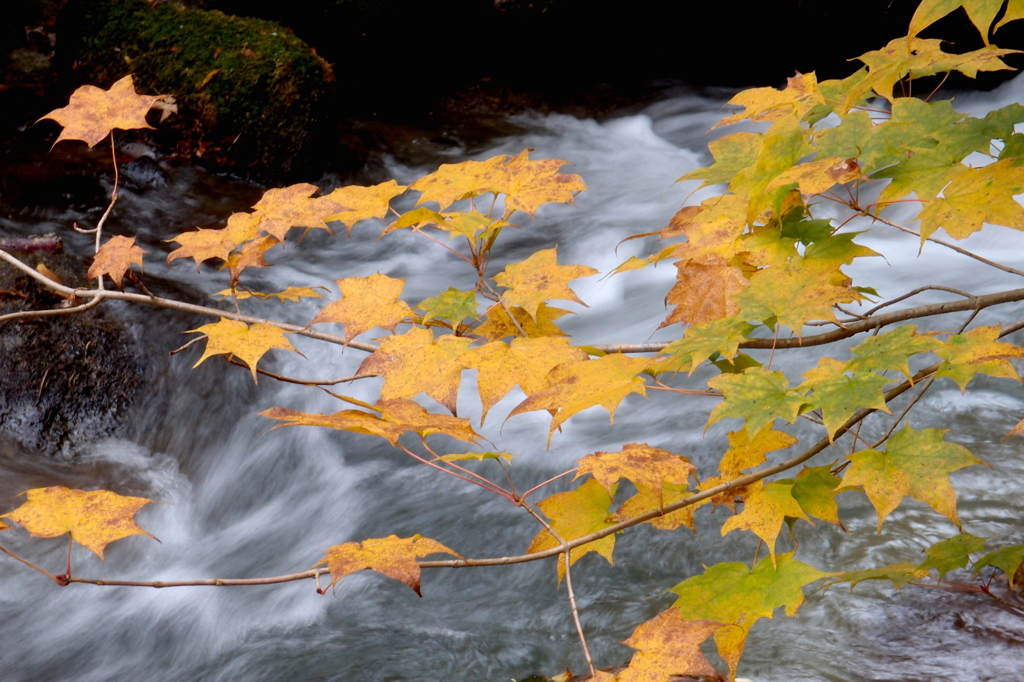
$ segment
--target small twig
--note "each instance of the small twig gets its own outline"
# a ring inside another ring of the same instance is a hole
[[[495,486],[481,477],[479,481],[463,476],[457,472],[446,469],[416,454],[399,443],[397,447],[415,459],[442,472],[455,477],[499,495],[515,503],[515,501],[510,493],[499,487]],[[484,481],[488,484],[486,484],[480,481]]]
[[[874,450],[891,436],[899,424],[906,416],[914,405],[919,401],[934,382],[936,375],[932,374],[927,380],[920,390],[908,403],[898,416],[894,420],[883,436],[874,443],[869,446],[869,449]]]
[[[59,585],[64,586],[65,583],[58,579],[58,577],[39,567],[4,547],[5,546],[0,545],[0,551],[20,562],[41,573],[51,579]]]
[[[871,309],[864,314],[864,317],[868,317],[880,310],[897,303],[924,292],[932,290],[944,291],[960,295],[970,300],[976,300],[976,296],[967,292],[947,287],[936,285],[929,285],[917,289],[890,300]]]
[[[926,237],[924,239],[941,245],[980,262],[1008,273],[1020,276],[1024,276],[1024,272],[995,262],[980,256],[955,245],[933,237]],[[866,216],[907,233],[921,238],[921,234],[912,229],[880,217],[878,215],[865,212]]]
[[[351,382],[366,378],[371,378],[378,375],[361,374],[325,381],[308,381],[296,379],[277,374],[257,368],[257,373],[282,382],[315,387],[320,386],[328,386]],[[224,359],[231,364],[249,369],[247,364],[234,358],[224,355]],[[172,352],[174,353],[179,352],[196,341],[202,340],[202,336],[190,342],[185,346]]]
[[[519,499],[521,502],[525,502],[526,497],[535,491],[560,478],[567,475],[578,471],[578,467],[569,470],[551,478],[541,483],[526,491]]]
[[[53,317],[81,313],[97,306],[105,299],[101,296],[98,296],[83,304],[67,308],[58,308],[43,310],[21,311],[0,316],[0,323],[21,319],[43,317]]]
[[[591,677],[596,676],[596,671],[584,634],[576,602],[572,585],[571,572],[571,551],[567,551],[563,554],[565,567],[565,575],[568,595],[575,624],[579,638],[589,669]]]

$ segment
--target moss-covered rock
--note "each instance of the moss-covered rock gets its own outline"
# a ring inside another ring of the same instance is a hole
[[[185,8],[169,3],[152,4],[143,0],[72,0],[65,9],[58,26],[58,58],[69,75],[71,88],[86,83],[106,87],[131,72],[141,93],[174,95],[179,112],[162,123],[154,135],[157,142],[183,155],[204,159],[268,180],[315,175],[320,161],[329,147],[334,78],[329,65],[287,29],[273,22],[229,16],[219,12]]]

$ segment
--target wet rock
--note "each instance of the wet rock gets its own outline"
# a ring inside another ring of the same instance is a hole
[[[25,449],[66,458],[73,458],[77,446],[102,437],[117,434],[124,425],[124,418],[143,387],[144,363],[138,342],[118,319],[103,309],[95,309],[79,314],[0,321],[0,433],[5,440],[14,439]],[[67,302],[4,262],[0,267],[0,315],[22,310],[58,309]],[[18,255],[32,267],[42,264],[67,284],[73,286],[83,284],[84,262],[70,256],[37,250]]]
[[[121,135],[122,141],[132,141],[132,135],[144,135],[169,152],[198,159],[260,179],[279,182],[290,177],[314,175],[330,153],[332,125],[333,74],[329,65],[284,26],[268,21],[229,16],[220,12],[186,8],[169,3],[151,3],[144,0],[72,0],[65,9],[58,24],[57,64],[68,79],[69,90],[86,83],[106,87],[129,73],[133,75],[138,92],[173,95],[179,111],[158,124],[159,112],[151,113],[157,131]]]
[[[169,177],[160,165],[158,161],[150,156],[142,156],[122,166],[121,173],[129,185],[136,189],[152,189],[166,186],[169,182]]]

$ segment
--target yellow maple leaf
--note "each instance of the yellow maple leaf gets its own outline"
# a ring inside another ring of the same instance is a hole
[[[721,529],[723,537],[734,529],[750,530],[765,542],[769,550],[773,565],[775,562],[775,542],[783,524],[785,517],[804,519],[813,525],[811,519],[807,517],[797,500],[792,495],[793,482],[774,481],[765,485],[762,480],[746,487],[744,495],[744,507],[742,513],[733,516],[726,520]]]
[[[327,221],[339,221],[345,225],[349,236],[355,223],[365,219],[374,218],[383,219],[390,208],[390,200],[404,192],[408,187],[400,185],[393,180],[369,187],[351,186],[339,188],[319,200],[317,208],[327,214],[323,219]]]
[[[72,93],[68,105],[48,113],[39,120],[50,119],[62,125],[63,129],[54,144],[64,139],[83,140],[91,147],[110,134],[112,129],[127,129],[151,128],[146,121],[145,116],[153,105],[161,96],[138,95],[135,91],[132,76],[128,75],[115,82],[108,91],[91,85],[83,85]]]
[[[765,191],[770,192],[775,189],[791,184],[798,184],[801,195],[808,196],[824,193],[837,184],[843,184],[863,178],[859,165],[855,159],[843,159],[836,156],[797,165],[783,172],[770,182]]]
[[[582,265],[561,266],[557,264],[557,247],[538,251],[522,262],[509,264],[502,273],[495,275],[494,279],[499,285],[507,288],[503,296],[509,305],[522,307],[536,321],[538,308],[544,301],[553,299],[570,300],[587,306],[566,284],[573,280],[598,274],[596,269]]]
[[[613,423],[615,409],[628,394],[638,393],[646,397],[645,380],[639,376],[650,362],[645,358],[631,358],[621,354],[611,354],[594,360],[563,364],[554,368],[548,375],[549,387],[523,401],[509,414],[509,418],[522,413],[543,409],[551,411],[553,415],[548,437],[548,444],[555,430],[565,421],[578,412],[599,405],[608,410]]]
[[[342,299],[331,303],[320,311],[309,324],[342,323],[345,327],[345,340],[346,344],[356,336],[369,330],[378,327],[394,332],[396,326],[408,317],[412,315],[412,311],[404,301],[398,300],[406,281],[377,273],[368,277],[352,277],[335,281],[343,295]]]
[[[686,621],[677,608],[671,608],[652,619],[638,626],[630,637],[622,643],[637,650],[627,667],[614,678],[618,682],[666,682],[684,676],[697,676],[710,679],[719,679],[718,674],[701,651],[700,645],[719,629],[724,624],[708,620]]]
[[[257,381],[257,362],[266,352],[273,348],[281,348],[298,352],[284,336],[285,332],[274,325],[259,323],[250,326],[240,321],[223,319],[216,323],[204,325],[186,333],[201,333],[207,335],[207,343],[203,355],[192,367],[196,367],[211,356],[222,354],[234,355],[245,362],[250,368],[254,381]]]
[[[623,446],[622,452],[609,453],[601,451],[585,456],[578,461],[578,471],[573,480],[589,473],[610,492],[620,479],[624,478],[651,491],[660,492],[663,483],[687,484],[692,473],[696,468],[686,458],[661,449],[638,443],[630,443]]]
[[[230,275],[231,286],[235,286],[242,271],[248,267],[268,267],[263,255],[265,252],[279,243],[277,238],[266,236],[245,242],[235,251],[230,253],[223,268],[228,268]]]
[[[148,252],[135,245],[135,239],[122,236],[114,236],[104,244],[100,248],[96,253],[93,261],[87,273],[87,277],[91,279],[107,274],[120,290],[123,276],[133,264],[138,265],[141,271],[143,264],[143,255]]]
[[[383,338],[379,349],[364,360],[357,371],[358,374],[367,374],[386,377],[381,392],[382,399],[401,398],[412,398],[423,392],[446,407],[454,414],[463,366],[461,358],[471,343],[470,339],[448,335],[443,335],[435,340],[433,334],[428,330],[417,327],[404,334]]]
[[[613,497],[596,481],[588,478],[579,488],[572,491],[554,494],[537,504],[543,513],[552,520],[550,525],[561,540],[570,541],[604,529],[614,524],[609,512]],[[612,534],[591,542],[570,549],[570,566],[588,553],[597,552],[614,566],[613,555],[616,537]],[[547,529],[540,531],[528,548],[529,553],[537,552],[556,547],[561,544]],[[557,559],[558,578],[560,583],[565,571],[564,557],[560,554]]]
[[[421,597],[420,584],[420,567],[415,559],[438,553],[444,553],[463,558],[459,554],[437,541],[417,535],[405,539],[394,535],[383,538],[365,540],[361,543],[351,542],[329,548],[324,559],[313,567],[327,564],[331,577],[332,587],[342,578],[354,572],[366,569],[370,569],[405,583]]]
[[[481,162],[471,160],[455,164],[443,164],[434,172],[419,179],[411,185],[410,189],[421,191],[421,196],[418,205],[433,201],[443,210],[456,201],[486,193],[499,193],[508,181],[508,170],[505,166],[506,155],[499,155]]]
[[[499,341],[468,350],[460,359],[465,368],[478,370],[477,384],[483,407],[481,422],[485,419],[490,408],[503,398],[518,384],[528,397],[548,387],[547,376],[551,369],[563,363],[586,361],[590,357],[582,349],[570,346],[565,339],[552,337],[530,338],[513,338],[509,346]]]
[[[190,257],[195,260],[197,271],[202,262],[215,258],[227,261],[231,252],[239,246],[257,236],[260,217],[260,213],[234,213],[229,217],[226,227],[221,229],[199,229],[195,231],[182,233],[167,241],[177,242],[183,246],[168,254],[167,263],[180,258]]]
[[[539,206],[545,203],[572,203],[575,194],[587,188],[578,175],[558,173],[559,169],[568,162],[563,160],[553,159],[534,161],[528,159],[529,148],[507,162],[508,181],[500,190],[507,195],[505,201],[506,214],[510,214],[512,210],[520,210],[533,217]]]
[[[272,428],[294,425],[321,426],[330,428],[383,437],[393,445],[397,444],[400,434],[413,431],[423,437],[433,434],[442,434],[469,443],[475,443],[482,438],[472,428],[468,419],[427,412],[423,407],[413,401],[402,399],[380,400],[373,406],[350,399],[343,399],[375,411],[380,415],[357,410],[344,410],[329,415],[305,413],[283,408],[273,408],[263,411],[259,415],[285,422]]]
[[[816,106],[825,104],[825,100],[818,88],[816,76],[813,72],[807,75],[798,73],[788,79],[786,88],[780,91],[772,87],[764,87],[745,90],[734,96],[727,104],[746,107],[744,111],[727,117],[719,121],[712,129],[724,125],[730,125],[749,118],[757,122],[772,121],[786,115],[794,115],[797,119],[801,119]]]
[[[567,336],[553,321],[573,313],[563,309],[549,306],[545,303],[541,303],[534,318],[522,307],[510,307],[518,325],[514,324],[502,305],[496,304],[486,311],[486,321],[472,331],[476,334],[491,341],[496,341],[511,336],[521,336],[524,331],[529,338],[546,337],[562,337]]]
[[[331,232],[330,228],[324,221],[325,217],[337,211],[337,204],[322,197],[312,199],[312,195],[320,191],[317,186],[306,183],[300,183],[284,188],[275,188],[266,191],[261,199],[253,207],[261,214],[257,228],[283,242],[287,233],[292,227],[318,228]]]
[[[959,173],[946,188],[942,190],[943,196],[930,200],[919,215],[922,241],[941,227],[954,239],[963,239],[980,230],[985,222],[1024,231],[1024,208],[1012,196],[1024,193],[1024,167],[1016,167],[1010,158],[983,167],[966,169]]]
[[[659,492],[655,492],[641,485],[637,485],[637,493],[622,503],[615,512],[614,519],[618,522],[625,521],[677,502],[689,497],[692,493],[686,484],[663,483]],[[653,527],[662,530],[673,530],[684,524],[696,533],[694,522],[694,511],[700,503],[696,503],[673,511],[646,522]]]
[[[21,525],[36,537],[51,538],[70,533],[72,539],[102,558],[107,544],[132,535],[139,534],[154,537],[137,525],[133,519],[135,513],[152,501],[146,498],[122,496],[107,490],[86,491],[69,489],[62,486],[26,490],[27,501],[15,510],[2,516]]]

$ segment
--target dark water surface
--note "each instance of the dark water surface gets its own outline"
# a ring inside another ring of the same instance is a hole
[[[311,428],[275,429],[256,413],[272,406],[333,413],[342,407],[326,394],[264,379],[255,391],[247,374],[214,360],[190,371],[200,353],[196,347],[173,358],[159,384],[166,398],[139,412],[128,437],[84,444],[77,464],[30,461],[8,445],[0,446],[3,509],[16,505],[15,492],[44,485],[102,486],[163,501],[140,512],[139,521],[162,542],[135,537],[109,546],[106,563],[76,549],[77,575],[154,580],[275,575],[308,569],[330,545],[372,537],[421,533],[475,558],[523,553],[537,526],[504,500],[418,465],[375,438]],[[336,597],[317,595],[311,582],[252,588],[133,589],[74,585],[62,590],[10,560],[0,560],[0,680],[507,680],[585,668],[563,588],[558,590],[553,560],[499,568],[426,571],[422,599],[398,583],[364,571],[339,582]],[[752,630],[739,673],[758,682],[808,680],[905,681],[1024,680],[1024,620],[966,594],[865,583],[851,595],[844,586],[810,597],[799,618],[759,622]],[[504,239],[499,258],[506,262],[558,243],[560,263],[585,263],[606,273],[646,244],[632,241],[613,253],[621,238],[662,228],[693,187],[673,180],[707,161],[704,132],[717,120],[722,101],[677,92],[637,113],[599,122],[560,115],[522,115],[511,121],[523,131],[478,150],[452,149],[433,163],[535,150],[533,158],[567,158],[589,186],[573,206],[549,206]],[[751,534],[718,535],[724,515],[698,512],[699,534],[636,529],[617,537],[616,567],[589,555],[572,572],[581,614],[598,666],[621,665],[632,652],[619,641],[674,600],[665,590],[716,562],[752,559],[756,544]],[[709,476],[734,424],[720,423],[702,432],[713,403],[656,395],[626,398],[613,430],[603,409],[591,410],[572,419],[545,450],[548,416],[534,412],[501,422],[522,397],[517,390],[493,409],[481,433],[518,456],[512,469],[521,490],[565,470],[586,453],[640,440],[687,456]],[[911,425],[944,428],[994,468],[972,467],[954,474],[965,531],[1021,543],[1024,477],[1019,440],[1000,441],[1024,411],[1021,388],[1013,382],[979,379],[965,398],[952,384],[939,384],[922,400]],[[472,275],[460,260],[417,235],[394,233],[375,243],[379,225],[360,224],[350,242],[318,232],[271,258],[276,267],[246,272],[251,288],[270,290],[380,272],[409,280],[404,297],[413,304],[448,287],[472,287]],[[169,246],[158,240],[248,204],[259,192],[179,167],[164,187],[124,191],[112,230],[138,233],[152,252],[145,270],[210,294],[227,286],[225,273],[198,277],[188,262],[169,269],[160,263]],[[862,493],[839,497],[849,535],[826,524],[797,526],[798,558],[824,569],[854,569],[922,558],[921,549],[957,531],[946,519],[918,503],[906,501],[875,534],[875,513]],[[563,325],[579,340],[601,343],[673,338],[679,328],[653,333],[665,314],[661,299],[673,282],[674,268],[661,267],[573,285],[590,309],[565,303],[578,314]],[[1002,274],[929,244],[919,261],[914,237],[874,228],[859,240],[886,255],[849,269],[855,280],[889,297],[932,282],[984,293],[1020,286]],[[275,350],[265,368],[306,379],[352,375],[364,354],[298,338],[292,342],[306,357]],[[0,222],[0,233],[61,231],[72,249],[86,254],[88,239],[69,232],[69,222],[96,220],[86,205],[55,201]],[[966,241],[968,247],[1019,268],[1024,265],[1022,236],[988,229]],[[4,534],[4,543],[57,572],[66,549],[62,541],[33,541],[18,529]],[[996,92],[957,99],[957,106],[977,113],[1019,99],[1024,83],[1020,78]],[[322,302],[256,303],[250,309],[296,321],[310,320]],[[780,352],[773,365],[793,378],[818,361],[814,350]],[[383,156],[381,162],[403,183],[434,169]],[[1018,318],[1024,310],[1008,306],[978,316],[977,325]],[[467,380],[460,395],[460,416],[476,416],[474,385]],[[353,384],[350,395],[375,400],[379,379]],[[888,422],[867,422],[864,433],[882,433]],[[935,330],[962,324],[959,317],[935,321]],[[828,450],[811,463],[824,465],[840,455]],[[817,438],[800,425],[794,434]]]

